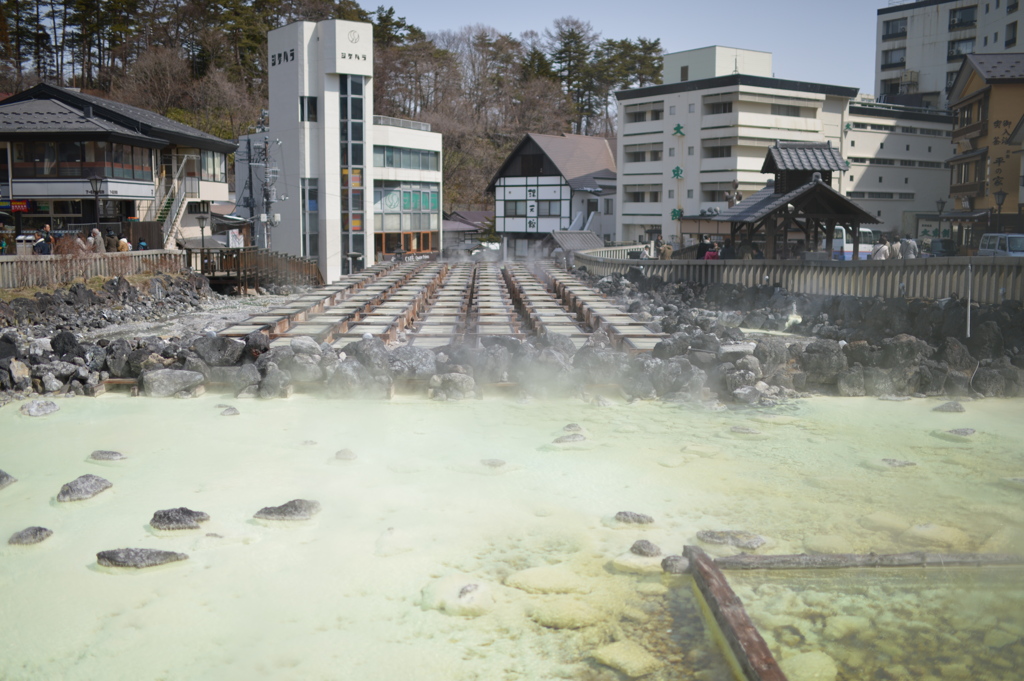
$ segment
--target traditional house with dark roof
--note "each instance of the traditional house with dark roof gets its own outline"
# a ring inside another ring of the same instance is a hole
[[[589,230],[608,239],[614,238],[615,216],[616,166],[611,144],[603,138],[574,135],[553,136],[529,133],[523,138],[495,174],[487,189],[495,195],[495,224],[497,234],[508,238],[509,252],[524,258],[530,249],[550,233],[567,230]]]
[[[1024,53],[999,54],[970,54],[965,57],[949,92],[950,108],[955,118],[952,140],[958,153],[947,161],[951,170],[950,193],[953,203],[942,218],[953,223],[953,238],[968,251],[976,246],[982,232],[1014,228],[1017,216],[1001,211],[1007,195],[1017,190],[1017,156],[1013,153],[1021,147],[1011,143],[1011,136],[1024,108]]]
[[[842,172],[847,165],[839,152],[829,143],[779,142],[769,149],[762,167],[762,173],[772,173],[775,177],[762,189],[716,216],[715,221],[730,223],[730,234],[735,243],[752,242],[758,234],[765,239],[765,254],[768,259],[774,258],[789,250],[786,246],[790,232],[801,232],[804,250],[832,254],[836,228],[844,228],[853,244],[853,259],[859,259],[860,225],[877,224],[879,220],[831,187],[832,172]]]
[[[116,231],[126,219],[159,223],[158,236],[170,245],[184,230],[200,236],[199,218],[210,216],[209,202],[228,200],[227,157],[237,145],[149,111],[44,83],[0,101],[0,209],[13,215],[17,232],[27,232],[51,223],[56,230],[78,224],[106,224]],[[150,247],[163,246],[150,240]]]

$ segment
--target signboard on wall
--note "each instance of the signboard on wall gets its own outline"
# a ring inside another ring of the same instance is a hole
[[[32,202],[28,200],[0,200],[0,210],[3,210],[11,212],[28,212]]]

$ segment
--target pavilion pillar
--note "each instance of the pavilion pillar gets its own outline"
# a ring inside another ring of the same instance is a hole
[[[828,258],[832,259],[834,237],[835,221],[828,221],[826,224],[826,250],[828,254]]]
[[[853,251],[851,257],[852,260],[860,260],[859,249],[860,241],[859,224],[854,220],[851,225]]]
[[[776,258],[776,238],[777,234],[776,225],[776,216],[772,216],[767,220],[765,222],[765,233],[766,237],[765,252],[765,258],[771,260]]]

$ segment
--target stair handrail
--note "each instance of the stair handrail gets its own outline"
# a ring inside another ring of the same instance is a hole
[[[162,227],[165,249],[177,235],[180,229],[180,215],[185,196],[183,189],[184,173],[187,159],[200,159],[198,155],[183,155],[178,157],[180,162],[170,184],[168,192],[173,191],[175,196],[174,201]]]

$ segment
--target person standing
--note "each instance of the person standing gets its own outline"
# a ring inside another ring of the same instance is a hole
[[[901,242],[901,255],[903,259],[915,259],[919,257],[920,253],[918,245],[915,240],[911,239],[910,235],[908,234],[904,236]]]
[[[93,228],[91,234],[92,249],[94,253],[101,254],[106,252],[105,242],[98,228]]]
[[[718,257],[723,260],[730,260],[736,258],[736,253],[731,239],[727,238],[724,242],[724,244]]]
[[[890,244],[889,259],[901,259],[903,256],[901,252],[901,245],[897,235],[894,235]]]
[[[659,249],[660,259],[665,260],[670,260],[672,256],[674,248],[667,242],[663,242]]]
[[[701,241],[697,248],[696,253],[696,259],[705,259],[705,255],[711,247],[711,243],[709,238],[706,234],[701,236]]]
[[[108,229],[104,240],[105,248],[106,252],[117,252],[118,248],[118,240],[114,233],[112,229]]]
[[[878,243],[873,248],[871,254],[871,260],[885,260],[889,258],[890,252],[887,240],[885,236],[881,236]]]
[[[128,252],[131,250],[131,246],[126,237],[122,235],[118,241],[117,252]]]

